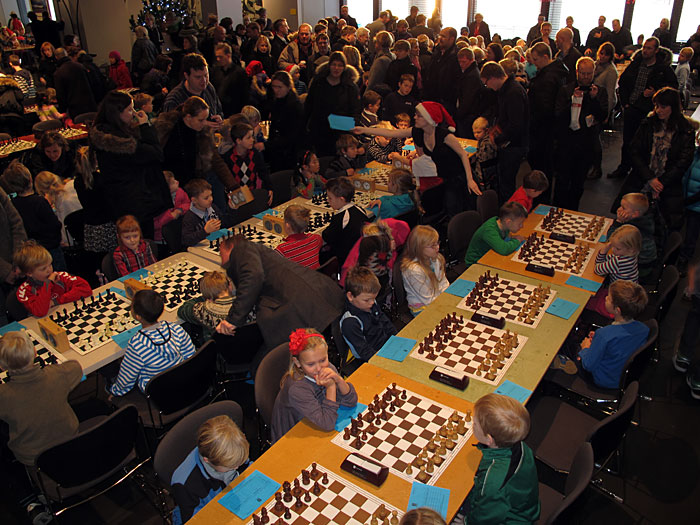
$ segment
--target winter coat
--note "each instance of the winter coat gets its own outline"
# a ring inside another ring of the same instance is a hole
[[[83,113],[94,112],[97,108],[86,70],[81,64],[74,62],[68,57],[64,57],[58,61],[58,67],[54,75],[54,81],[57,97],[59,112],[67,112],[72,119]]]
[[[388,86],[391,92],[397,91],[401,76],[405,74],[409,74],[413,76],[414,80],[414,84],[411,94],[417,97],[418,93],[417,86],[418,71],[415,65],[413,65],[409,56],[408,56],[403,59],[396,59],[390,63],[387,69],[385,77],[385,82]]]
[[[114,83],[117,89],[131,88],[133,85],[129,71],[123,59],[120,59],[109,67],[109,77]]]
[[[387,72],[394,58],[393,54],[388,51],[380,51],[375,57],[369,72],[369,77],[367,81],[367,89],[372,90],[378,93],[383,97],[392,91],[396,89],[396,86],[393,88],[387,84]]]
[[[46,58],[43,53],[38,66],[38,76],[46,81],[46,87],[54,87],[54,74],[57,68],[57,60],[53,56]]]
[[[24,97],[20,87],[16,80],[8,76],[2,76],[0,79],[0,115],[14,114],[20,116],[24,116],[24,111],[22,103]]]
[[[457,48],[453,46],[444,52],[436,46],[426,73],[423,72],[424,100],[436,101],[444,105],[448,112],[454,111],[458,95],[459,81],[461,74],[461,70],[457,58]]]
[[[686,208],[697,213],[700,213],[700,148],[696,148],[695,154],[692,163],[688,169],[683,179],[684,185],[684,195],[686,199]]]
[[[667,86],[677,88],[678,86],[675,74],[671,67],[672,57],[672,52],[666,48],[660,47],[658,50],[655,64],[651,67],[645,87],[653,87],[655,91]],[[630,104],[630,96],[633,92],[638,72],[643,61],[641,49],[632,56],[632,62],[619,77],[619,96],[623,107]],[[633,105],[645,114],[653,109],[652,97],[645,97],[641,93]]]
[[[0,280],[5,281],[8,275],[12,270],[13,266],[12,262],[14,251],[20,247],[23,242],[27,240],[27,236],[23,224],[21,217],[4,191],[0,188]]]
[[[222,106],[224,115],[232,115],[240,112],[243,107],[248,104],[249,93],[250,89],[250,79],[242,67],[234,61],[229,68],[225,69],[218,66],[211,69],[211,82],[215,89],[220,99]]]
[[[290,169],[296,162],[298,152],[304,144],[303,107],[297,96],[291,90],[285,98],[273,100],[270,109],[270,129],[265,151],[265,157],[270,164],[273,172],[283,169]]]
[[[154,65],[158,51],[154,43],[147,38],[137,38],[132,47],[131,56],[131,66],[134,73],[138,75],[145,75]]]
[[[528,95],[530,110],[530,119],[531,129],[533,133],[548,129],[553,132],[552,126],[554,118],[555,100],[560,89],[565,83],[568,75],[568,71],[566,67],[562,62],[556,60],[538,71],[537,75],[530,81],[530,87],[528,91]]]

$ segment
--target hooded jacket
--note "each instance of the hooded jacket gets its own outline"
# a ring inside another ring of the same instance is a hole
[[[677,89],[678,85],[676,75],[671,67],[672,57],[672,53],[668,48],[660,47],[658,50],[655,64],[651,67],[645,87],[653,87],[655,91],[664,87],[669,86]],[[643,60],[641,49],[632,56],[631,63],[620,76],[618,85],[620,100],[623,106],[630,104],[630,97],[633,91],[638,73]],[[641,94],[632,106],[642,111],[645,114],[653,109],[652,97],[645,97]]]
[[[16,80],[9,76],[2,76],[0,79],[0,115],[15,114],[19,116],[23,116],[24,112],[22,101],[24,97],[20,87]]]
[[[115,63],[110,65],[109,70],[109,77],[115,84],[117,89],[131,88],[133,85],[130,74],[125,62],[117,51],[113,51],[109,53],[109,57],[115,59]]]

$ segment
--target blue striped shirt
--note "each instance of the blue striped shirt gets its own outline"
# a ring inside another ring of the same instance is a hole
[[[130,340],[123,358],[117,378],[109,391],[116,396],[122,396],[129,392],[137,383],[143,393],[147,384],[154,376],[163,371],[190,358],[196,352],[190,337],[181,326],[166,321],[162,321],[146,329],[139,330]]]
[[[617,256],[610,253],[606,254],[597,253],[595,261],[595,274],[602,276],[608,275],[610,283],[620,280],[628,280],[637,283],[639,279],[638,263],[638,259],[637,255],[631,256]]]

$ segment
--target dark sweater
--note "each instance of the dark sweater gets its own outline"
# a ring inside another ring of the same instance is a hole
[[[353,355],[366,362],[384,345],[391,335],[395,335],[397,331],[387,316],[375,302],[369,312],[359,309],[346,300],[346,310],[340,322],[341,329],[343,337],[349,346]]]
[[[348,169],[358,170],[364,168],[366,163],[366,159],[364,155],[358,155],[353,159],[348,158],[345,154],[339,154],[329,164],[324,175],[326,179],[331,179],[345,176],[349,176],[347,172]]]
[[[187,247],[195,245],[205,239],[208,234],[204,228],[207,221],[214,217],[209,217],[209,219],[205,220],[189,209],[183,216],[182,221],[182,244]],[[212,203],[212,207],[216,215],[221,221],[221,228],[226,228],[230,226],[227,221],[226,217],[216,205]]]
[[[62,225],[46,199],[36,194],[32,194],[27,196],[18,196],[13,199],[12,202],[22,218],[28,239],[33,239],[49,250],[56,248],[60,246]]]
[[[355,205],[351,205],[346,209],[342,211],[337,211],[322,234],[325,243],[329,245],[332,254],[337,256],[340,265],[342,266],[350,251],[361,235],[362,227],[368,219],[365,213]],[[349,214],[349,219],[345,227],[343,225],[345,213]]]

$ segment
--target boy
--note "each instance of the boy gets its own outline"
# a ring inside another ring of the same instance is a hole
[[[9,437],[8,446],[21,463],[31,467],[42,451],[75,435],[78,430],[79,422],[68,402],[68,395],[81,380],[83,372],[79,363],[73,360],[41,368],[34,364],[35,354],[34,346],[25,331],[7,333],[0,341],[0,367],[8,372],[11,380],[0,386],[0,419],[9,424]]]
[[[537,472],[532,451],[523,441],[529,432],[530,418],[526,409],[517,401],[509,397],[491,393],[480,398],[474,405],[473,418],[473,432],[483,456],[474,477],[474,485],[467,498],[464,524],[473,525],[492,523],[534,523],[539,517],[540,509]]]
[[[346,176],[350,177],[354,175],[356,170],[364,168],[365,164],[364,151],[355,137],[349,134],[341,134],[336,143],[337,154],[334,160],[330,162],[325,174],[326,179],[331,179]]]
[[[629,224],[635,226],[640,232],[642,236],[642,246],[638,257],[639,277],[642,281],[653,273],[657,257],[657,248],[655,238],[655,223],[653,215],[649,211],[649,202],[647,196],[642,193],[628,193],[622,197],[620,206],[617,211],[617,219],[610,228],[607,234],[609,238],[615,230],[624,224]]]
[[[407,129],[411,127],[412,118],[406,113],[397,113],[394,118],[396,123],[396,129]],[[410,138],[405,141],[411,140]]]
[[[249,444],[244,435],[233,420],[224,414],[205,421],[199,428],[197,434],[197,445],[173,473],[170,483],[173,490],[172,494],[177,506],[173,513],[173,524],[179,524],[186,522],[201,508],[239,475],[238,469],[243,465],[247,466],[249,451]]]
[[[690,91],[692,82],[690,78],[691,69],[689,64],[693,57],[695,51],[690,47],[683,47],[679,53],[678,64],[675,70],[682,102],[684,110],[688,108],[690,97]]]
[[[129,341],[115,381],[108,389],[111,401],[113,396],[124,396],[132,390],[135,385],[144,393],[148,382],[159,373],[192,357],[196,351],[190,337],[181,326],[165,321],[158,321],[164,309],[164,302],[160,294],[152,290],[141,290],[134,295],[131,307],[131,315],[143,326]],[[137,401],[131,396],[124,399],[124,402]]]
[[[472,129],[474,136],[477,141],[477,150],[475,155],[470,159],[473,169],[474,180],[479,184],[481,191],[492,189],[498,192],[497,153],[497,149],[489,130],[489,123],[484,117],[479,117],[472,123]]]
[[[395,126],[397,114],[407,114],[411,119],[414,115],[418,101],[412,93],[415,80],[413,75],[409,74],[402,74],[398,86],[398,90],[392,92],[387,95],[384,101],[384,107],[383,114],[385,119],[391,121]]]
[[[549,182],[545,174],[539,170],[534,170],[523,177],[523,185],[513,193],[508,202],[518,202],[525,208],[528,213],[532,210],[533,200],[549,188]]]
[[[345,281],[346,301],[345,312],[340,321],[341,332],[350,349],[353,356],[362,361],[367,361],[381,348],[391,335],[395,335],[397,331],[389,319],[376,303],[376,299],[381,287],[379,280],[369,268],[355,265],[349,272]]]
[[[354,187],[351,181],[346,177],[329,180],[326,186],[328,203],[334,211],[334,215],[326,228],[322,231],[322,238],[329,247],[331,254],[337,256],[339,265],[342,266],[348,254],[361,235],[363,224],[369,220],[364,211],[360,208],[353,204],[354,192]]]
[[[284,231],[286,236],[282,242],[277,246],[276,250],[285,257],[311,269],[318,269],[320,265],[319,260],[319,253],[324,241],[319,235],[305,232],[309,224],[310,214],[310,210],[300,205],[293,205],[287,207],[284,212]]]
[[[192,179],[185,186],[185,191],[188,195],[191,201],[189,210],[184,215],[182,221],[182,242],[185,247],[193,246],[206,238],[207,235],[222,228],[223,223],[226,219],[222,212],[213,202],[212,187],[208,182],[203,179]]]
[[[203,339],[208,340],[213,334],[216,327],[221,320],[226,318],[234,298],[232,283],[225,273],[212,271],[205,274],[199,282],[200,291],[203,297],[186,300],[178,310],[178,317],[186,322],[201,326],[203,330]]]
[[[397,138],[390,139],[385,137],[378,136],[374,136],[367,147],[368,154],[370,159],[385,164],[390,164],[395,161],[408,164],[408,158],[401,155],[402,147],[401,139]],[[387,121],[382,121],[373,128],[394,129],[392,125]]]
[[[377,114],[381,105],[381,96],[376,92],[372,90],[366,90],[362,97],[363,110],[359,119],[359,126],[370,127],[377,124],[379,120]]]
[[[498,217],[492,217],[485,222],[477,229],[470,242],[465,257],[465,262],[468,267],[475,263],[491,249],[501,255],[508,255],[515,251],[526,238],[518,235],[510,235],[518,232],[522,227],[528,211],[518,202],[508,202],[500,208]]]
[[[154,97],[146,93],[138,93],[133,96],[134,104],[134,110],[137,111],[143,110],[148,116],[151,122],[155,117],[154,108],[153,103]]]
[[[92,290],[89,284],[80,277],[71,275],[65,272],[54,272],[52,264],[52,257],[48,250],[34,241],[30,240],[24,243],[14,255],[13,263],[27,278],[19,287],[16,292],[17,299],[32,316],[41,317],[46,315],[51,307],[60,304],[69,303],[92,294]]]

